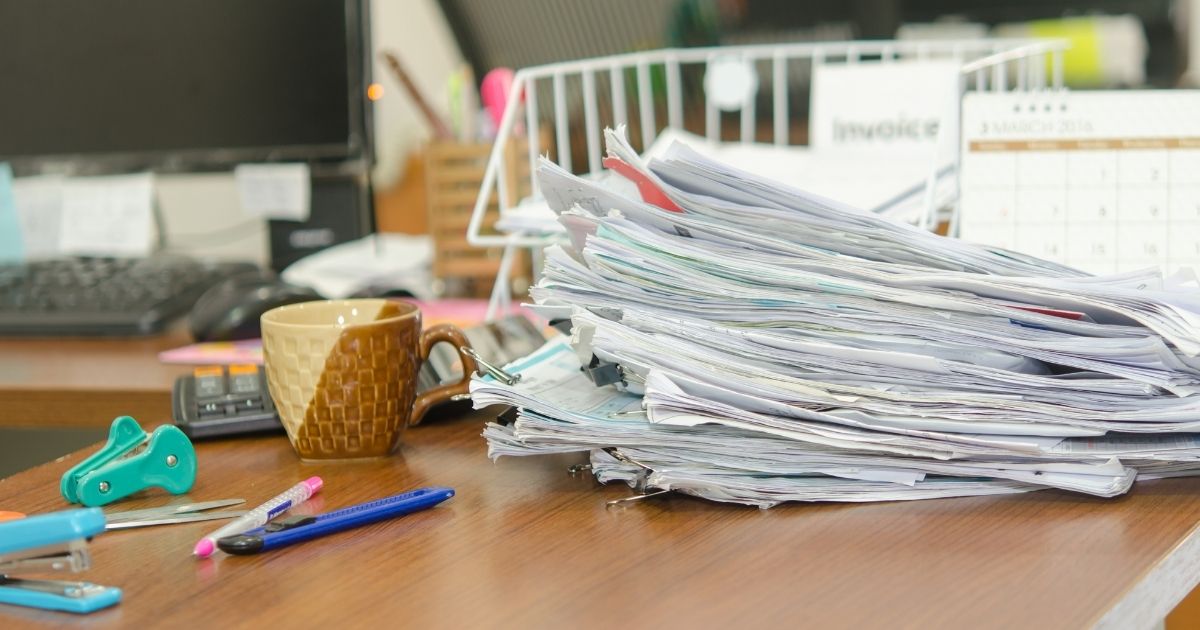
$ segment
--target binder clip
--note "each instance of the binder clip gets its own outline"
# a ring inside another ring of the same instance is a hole
[[[502,412],[496,416],[495,422],[502,426],[511,426],[519,417],[519,411],[517,407],[513,406],[510,406]]]
[[[148,436],[136,421],[127,415],[114,420],[110,429],[108,442],[102,449],[66,472],[62,477],[60,487],[66,501],[92,507],[105,505],[149,487],[160,487],[174,494],[181,494],[190,490],[195,481],[197,466],[194,448],[184,433],[174,425],[162,425]]]
[[[511,387],[521,380],[521,374],[513,375],[501,368],[490,363],[480,356],[476,350],[468,346],[462,346],[460,350],[475,360],[480,371]]]
[[[644,379],[637,374],[616,363],[603,360],[593,354],[588,362],[581,366],[581,370],[596,387],[602,387],[608,385],[617,385],[628,386],[632,384],[644,384]]]
[[[565,318],[553,319],[549,320],[548,325],[554,328],[564,335],[571,335],[573,325],[570,317]]]
[[[8,575],[20,570],[43,572],[48,571],[80,572],[90,567],[90,558],[87,548],[87,539],[104,531],[105,519],[103,512],[96,507],[58,512],[0,523],[0,603],[77,613],[87,613],[114,605],[122,599],[121,589],[84,582],[22,579]]]
[[[587,365],[581,366],[581,371],[593,382],[596,387],[602,387],[607,385],[625,382],[624,370],[616,363],[604,361],[593,355]]]

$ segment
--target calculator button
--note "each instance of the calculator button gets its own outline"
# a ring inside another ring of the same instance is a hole
[[[251,375],[232,376],[230,383],[230,393],[235,395],[240,394],[257,394],[260,390],[259,378],[257,374]]]
[[[260,370],[257,365],[249,364],[237,364],[229,366],[230,384],[230,393],[236,395],[259,395],[261,388],[261,383]]]
[[[198,411],[201,418],[223,415],[225,410],[225,405],[218,403],[206,403],[199,406]]]
[[[236,403],[238,410],[243,412],[253,410],[259,410],[263,409],[263,404],[261,398],[257,397],[249,398],[240,400]]]
[[[196,398],[209,398],[218,397],[225,394],[224,379],[220,376],[206,376],[195,379]]]

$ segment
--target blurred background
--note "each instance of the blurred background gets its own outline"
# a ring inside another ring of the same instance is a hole
[[[834,41],[862,39],[969,39],[987,37],[1064,37],[1072,43],[1065,62],[1065,82],[1073,88],[1194,86],[1200,51],[1191,34],[1200,19],[1191,0],[1026,0],[999,3],[969,0],[873,0],[789,2],[785,0],[612,0],[602,3],[579,0],[381,0],[218,3],[154,3],[3,0],[0,9],[0,53],[32,74],[59,76],[66,58],[46,55],[48,49],[69,47],[74,35],[61,29],[91,27],[79,34],[91,62],[103,63],[105,54],[129,55],[101,44],[199,8],[222,16],[211,24],[263,24],[263,32],[226,33],[225,38],[184,42],[194,54],[169,68],[144,65],[146,73],[192,73],[274,49],[258,68],[283,81],[299,81],[319,65],[348,64],[339,71],[313,77],[312,88],[343,85],[351,94],[298,113],[357,113],[348,125],[316,131],[342,135],[340,155],[264,150],[226,156],[203,155],[198,138],[178,137],[158,146],[126,135],[124,145],[71,146],[80,139],[58,121],[82,116],[97,96],[77,83],[56,110],[20,81],[4,81],[0,110],[0,138],[9,137],[40,114],[48,123],[32,130],[57,129],[63,136],[15,146],[0,139],[0,159],[12,160],[17,177],[50,172],[132,172],[145,165],[160,174],[155,181],[167,242],[180,251],[199,256],[243,260],[280,268],[311,250],[363,236],[377,226],[385,232],[427,233],[422,150],[436,132],[380,53],[392,50],[431,109],[448,120],[455,97],[450,87],[460,70],[467,68],[475,89],[489,70],[502,67],[515,69],[564,60],[671,47]],[[271,226],[265,221],[247,222],[230,169],[240,161],[280,161],[291,157],[326,165],[313,171],[327,183],[314,194],[315,212],[332,203],[346,221],[295,236],[286,226],[275,226],[275,249],[286,248],[289,236],[296,251],[272,252]],[[295,146],[312,130],[296,129],[297,136],[238,137],[246,129],[224,129],[226,145]],[[263,19],[302,30],[307,47],[276,41]],[[143,110],[136,112],[147,134],[160,136],[178,117],[156,121]],[[173,157],[118,161],[112,153],[171,149]],[[48,154],[74,156],[73,163],[30,160]],[[793,98],[795,116],[804,116],[807,98],[802,93]],[[263,113],[285,101],[240,104]],[[110,97],[104,107],[120,110],[122,100]],[[285,100],[294,84],[272,91]],[[238,111],[210,110],[210,114],[244,115]],[[202,121],[196,112],[186,111],[195,126]]]

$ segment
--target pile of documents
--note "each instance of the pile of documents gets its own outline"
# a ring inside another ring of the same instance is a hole
[[[541,315],[570,323],[570,333],[505,368],[518,382],[478,377],[471,386],[475,405],[508,404],[518,408],[515,421],[486,426],[491,457],[587,451],[597,479],[765,507],[786,501],[871,501],[1013,493],[1055,487],[1100,496],[1122,495],[1136,480],[1200,473],[1200,291],[1193,276],[1164,278],[1155,270],[1099,277],[1014,252],[948,239],[712,160],[679,143],[646,162],[611,129],[606,135],[610,163],[624,162],[636,187],[612,187],[577,177],[544,160],[537,169],[541,190],[567,232],[571,244],[548,249],[543,275],[532,292]]]
[[[777,146],[773,144],[712,141],[702,136],[667,127],[643,155],[644,160],[662,156],[675,144],[685,144],[707,158],[733,164],[762,176],[788,182],[809,192],[832,198],[883,216],[915,224],[920,224],[928,210],[948,212],[958,195],[957,171],[951,162],[932,170],[929,161],[890,152],[860,150],[822,151],[803,146]],[[531,234],[561,233],[563,228],[544,198],[532,197],[511,208],[504,208],[495,227],[501,232]],[[611,171],[604,171],[591,178],[598,184],[612,190],[627,188],[632,185]]]

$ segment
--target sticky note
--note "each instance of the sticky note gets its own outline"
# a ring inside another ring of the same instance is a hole
[[[243,164],[236,167],[234,173],[240,201],[244,212],[249,216],[273,219],[304,221],[310,217],[311,180],[308,165],[301,163],[282,164]]]
[[[0,262],[16,262],[24,259],[24,250],[21,226],[18,218],[12,189],[13,181],[13,175],[10,165],[6,163],[0,163]]]
[[[152,174],[144,173],[131,175],[72,178],[64,183],[62,195],[62,218],[59,243],[64,254],[135,257],[149,255],[153,234],[153,204],[154,184]]]

